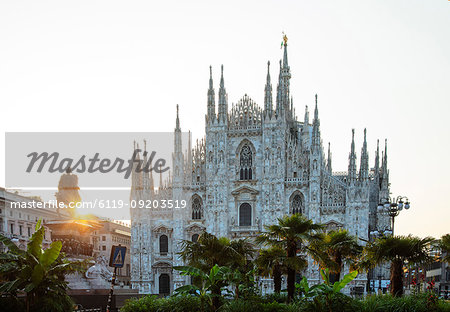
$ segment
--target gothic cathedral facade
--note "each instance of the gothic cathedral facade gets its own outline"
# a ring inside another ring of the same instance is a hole
[[[326,152],[322,146],[317,96],[311,121],[307,105],[303,120],[297,120],[290,90],[291,71],[288,64],[287,43],[285,43],[283,59],[280,63],[278,83],[273,106],[272,86],[268,63],[267,80],[264,91],[264,107],[260,107],[246,95],[229,110],[222,68],[218,99],[217,110],[211,70],[207,95],[207,112],[205,120],[206,136],[191,149],[190,142],[183,153],[180,123],[177,109],[172,170],[173,176],[164,183],[160,177],[159,188],[155,190],[151,173],[132,174],[131,200],[160,199],[186,200],[186,209],[131,209],[131,279],[132,287],[142,293],[168,294],[178,287],[190,281],[171,267],[183,264],[178,255],[181,240],[196,240],[203,231],[230,238],[251,237],[264,230],[264,226],[276,223],[278,218],[288,214],[301,213],[317,223],[321,223],[330,228],[346,228],[351,234],[368,241],[370,231],[381,228],[388,229],[390,225],[388,217],[377,212],[378,201],[389,196],[389,173],[387,167],[387,150],[380,156],[378,146],[375,155],[374,166],[370,169],[365,130],[358,171],[353,129],[349,157],[348,172],[332,172],[332,157],[329,144]],[[319,281],[319,272],[314,263],[310,260],[308,268],[303,274],[313,281]],[[361,273],[355,284],[364,288],[367,280]],[[262,280],[266,288],[271,286],[270,280]]]

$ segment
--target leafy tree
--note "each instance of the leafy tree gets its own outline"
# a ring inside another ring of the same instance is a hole
[[[0,241],[8,248],[8,252],[0,254],[0,277],[2,281],[0,287],[0,293],[6,294],[17,299],[17,293],[23,290],[26,294],[25,302],[27,311],[67,311],[72,309],[73,302],[66,292],[68,288],[64,275],[82,270],[81,263],[67,261],[61,251],[62,243],[59,241],[53,242],[47,250],[42,249],[42,243],[45,236],[45,230],[40,219],[36,225],[36,230],[30,239],[27,246],[27,250],[21,250],[8,238],[0,234]]]
[[[287,279],[288,300],[292,300],[295,292],[295,277],[296,271],[302,270],[307,264],[306,260],[302,256],[298,256],[297,253],[306,251],[306,243],[320,238],[320,235],[316,232],[322,229],[321,225],[315,224],[310,220],[300,214],[293,214],[295,215],[286,216],[282,218],[278,218],[278,224],[267,226],[265,226],[266,231],[256,238],[257,242],[271,246],[278,246],[283,249],[286,253]]]
[[[274,291],[279,294],[281,290],[282,274],[286,272],[286,252],[278,246],[273,246],[269,248],[261,250],[256,260],[256,264],[259,272],[262,276],[272,276],[274,284]]]
[[[329,269],[321,269],[320,272],[324,282],[321,284],[317,284],[310,287],[306,278],[304,276],[300,283],[296,284],[296,288],[300,290],[305,296],[300,302],[302,303],[302,307],[301,311],[325,311],[329,312],[338,311],[361,311],[356,303],[359,302],[339,292],[357,276],[358,272],[356,270],[345,275],[342,280],[332,283],[330,280]]]
[[[442,251],[445,255],[443,258],[443,261],[445,261],[450,264],[450,234],[447,234],[442,236],[439,242],[439,245]]]
[[[432,259],[428,252],[435,241],[432,237],[421,238],[410,235],[408,236],[387,236],[376,239],[374,242],[371,242],[364,248],[362,261],[360,262],[360,266],[364,268],[371,268],[379,264],[386,262],[391,262],[390,275],[390,291],[393,296],[400,297],[403,295],[403,279],[404,275],[403,268],[406,263],[420,265],[430,262]]]
[[[242,267],[242,265],[247,263],[249,262],[248,260],[254,257],[256,251],[254,245],[249,239],[246,238],[242,239],[231,240],[228,245],[240,255],[235,259],[230,259],[230,264],[232,268],[236,268]]]
[[[321,240],[316,240],[311,243],[308,248],[314,259],[319,263],[322,268],[328,268],[330,273],[330,284],[340,280],[340,276],[343,265],[345,263],[353,265],[360,256],[362,252],[362,246],[359,245],[355,237],[349,234],[347,230],[339,230],[335,231],[331,231],[324,234]]]
[[[343,279],[339,281],[333,282],[330,279],[329,270],[328,268],[324,270],[321,268],[320,273],[325,283],[314,285],[310,287],[305,276],[298,285],[297,283],[295,287],[304,293],[305,297],[313,299],[318,296],[324,296],[325,298],[326,305],[329,311],[332,311],[331,304],[334,295],[338,293],[349,283],[354,279],[355,279],[358,274],[356,270],[345,275]]]
[[[250,270],[247,259],[253,257],[255,250],[254,246],[250,243],[248,239],[231,240],[224,237],[219,238],[207,232],[203,232],[196,242],[186,240],[182,241],[180,255],[183,261],[193,267],[200,269],[206,274],[216,265],[220,267],[227,266],[234,270],[239,270],[243,274]],[[214,307],[219,307],[219,298],[222,288],[226,283],[225,279],[216,285],[212,286],[211,290],[214,296],[212,297]],[[194,284],[197,278],[194,275]],[[238,292],[239,285],[236,285]]]
[[[256,268],[248,269],[254,265],[250,265],[243,269],[237,269],[231,270],[225,275],[225,279],[232,285],[233,285],[235,290],[234,292],[234,296],[236,300],[240,298],[248,299],[252,297],[257,295],[258,291],[256,287],[255,278]]]
[[[173,268],[180,271],[181,271],[181,275],[190,276],[198,278],[201,280],[200,286],[192,285],[185,285],[178,288],[173,292],[175,292],[174,296],[191,294],[199,297],[201,301],[201,311],[203,311],[203,307],[204,303],[208,304],[212,311],[214,311],[218,308],[214,302],[214,298],[220,294],[215,293],[218,288],[221,292],[221,288],[223,287],[223,282],[226,278],[226,275],[230,273],[231,270],[227,267],[220,267],[216,264],[210,270],[209,274],[204,273],[201,269],[195,267],[189,266],[177,266]]]
[[[221,237],[219,238],[212,234],[203,231],[196,242],[185,240],[181,242],[181,252],[179,253],[182,259],[190,265],[202,269],[206,274],[214,265],[236,267],[244,265],[248,257],[252,257],[255,252],[254,246],[246,239],[241,239],[232,241],[225,237]]]
[[[347,274],[344,277],[341,281],[332,282],[330,279],[329,269],[321,269],[320,272],[324,282],[321,284],[314,285],[310,287],[308,284],[308,280],[304,276],[299,284],[295,284],[296,288],[300,290],[304,294],[305,298],[303,301],[312,306],[316,310],[325,310],[330,312],[335,311],[344,311],[345,307],[339,304],[343,303],[347,307],[350,300],[341,300],[344,298],[349,298],[339,292],[346,286],[346,285],[356,278],[358,271],[354,271]],[[355,310],[349,309],[351,311]]]
[[[255,266],[252,260],[256,252],[254,244],[248,239],[246,238],[244,239],[238,239],[230,241],[230,247],[237,252],[241,256],[236,259],[231,259],[228,265],[232,270],[233,274],[231,275],[229,280],[235,287],[235,297],[239,299],[241,291],[246,295],[254,292],[254,280]]]

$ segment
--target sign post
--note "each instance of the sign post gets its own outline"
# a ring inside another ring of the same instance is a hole
[[[113,292],[114,287],[116,278],[117,268],[122,268],[124,264],[126,251],[126,246],[121,246],[120,244],[117,246],[112,246],[109,264],[110,267],[114,267],[114,271],[111,283],[110,293],[109,293],[107,306],[106,308],[106,312],[111,312],[111,307]]]

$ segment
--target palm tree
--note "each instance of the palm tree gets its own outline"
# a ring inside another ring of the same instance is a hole
[[[247,267],[247,259],[253,257],[255,250],[254,246],[250,243],[248,239],[230,240],[224,237],[219,238],[207,232],[203,232],[196,242],[185,240],[181,242],[181,251],[179,254],[184,262],[192,266],[202,270],[206,274],[210,273],[211,268],[217,265],[221,267],[227,266],[233,269]],[[213,296],[213,305],[217,310],[219,303],[219,298],[223,285],[219,284],[214,286],[210,289]]]
[[[250,259],[254,257],[256,250],[254,244],[247,238],[243,238],[245,239],[240,239],[232,240],[229,242],[229,246],[239,254],[241,256],[236,259],[238,261],[232,261],[231,266],[236,265],[240,265]]]
[[[362,252],[362,246],[359,245],[355,237],[349,234],[347,230],[342,230],[332,231],[324,234],[321,240],[316,240],[310,244],[308,248],[314,259],[319,263],[322,268],[328,268],[330,272],[330,283],[334,285],[334,282],[339,281],[343,264],[346,263],[353,265],[360,256]]]
[[[364,268],[372,268],[377,265],[386,262],[391,262],[390,275],[390,291],[393,296],[400,297],[403,295],[403,277],[404,273],[403,268],[406,263],[420,265],[430,262],[432,259],[428,252],[435,241],[432,237],[421,238],[410,235],[408,236],[387,236],[376,239],[374,242],[371,242],[364,248],[362,262],[359,264]]]
[[[280,293],[281,289],[281,283],[282,275],[286,270],[286,266],[285,262],[286,258],[286,252],[278,246],[273,246],[269,248],[261,250],[256,260],[256,264],[258,268],[259,273],[263,276],[272,276],[274,284],[274,289],[275,293]]]
[[[188,263],[190,265],[201,269],[207,274],[214,265],[236,267],[244,265],[246,263],[247,259],[253,257],[255,249],[248,239],[230,240],[224,236],[219,238],[212,234],[203,231],[196,242],[185,240],[181,242],[181,251],[179,254],[184,262]]]
[[[235,288],[235,294],[236,298],[239,298],[239,291],[240,285],[251,285],[254,277],[254,263],[250,260],[254,258],[256,252],[254,244],[247,238],[244,239],[230,240],[230,247],[237,252],[240,256],[235,259],[230,259],[229,267],[235,271],[234,276],[240,277],[234,282]]]
[[[256,238],[257,243],[266,244],[270,246],[280,246],[286,253],[287,277],[287,282],[288,300],[293,300],[295,289],[295,273],[301,269],[298,265],[299,263],[297,253],[302,251],[306,251],[305,247],[306,243],[320,238],[320,235],[316,232],[322,229],[321,225],[315,224],[310,220],[300,214],[289,215],[282,218],[278,218],[278,224],[267,226],[265,226],[266,231]],[[304,264],[303,268],[307,265],[305,260]]]
[[[443,258],[443,261],[445,261],[450,264],[450,234],[447,234],[442,236],[440,242],[439,240],[439,245],[443,254],[445,254]]]

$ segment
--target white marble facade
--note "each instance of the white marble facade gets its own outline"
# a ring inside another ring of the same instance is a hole
[[[193,147],[189,145],[184,153],[181,141],[181,130],[177,107],[172,177],[164,183],[160,177],[159,189],[154,190],[153,174],[133,174],[131,199],[162,199],[187,200],[186,209],[131,209],[132,232],[131,261],[131,286],[143,293],[167,293],[189,281],[171,268],[182,263],[177,254],[180,248],[179,242],[184,239],[191,240],[205,230],[216,235],[232,238],[253,236],[264,230],[264,226],[276,223],[278,217],[297,212],[305,215],[316,222],[325,224],[330,228],[346,228],[353,234],[365,240],[369,239],[369,231],[379,228],[389,228],[388,218],[377,213],[377,204],[380,198],[389,194],[389,188],[386,150],[381,157],[376,149],[374,167],[370,169],[365,132],[358,170],[353,131],[347,172],[333,172],[330,144],[326,152],[322,145],[317,99],[311,120],[307,105],[303,120],[297,120],[290,90],[291,75],[287,55],[287,44],[285,44],[283,59],[280,64],[277,88],[273,96],[269,67],[264,92],[264,107],[260,107],[246,95],[229,109],[222,70],[216,111],[215,92],[211,73],[207,95],[207,114],[205,120],[206,136]],[[310,265],[304,274],[312,280],[318,280],[318,270],[310,260]],[[366,279],[362,274],[352,285],[365,287]]]

